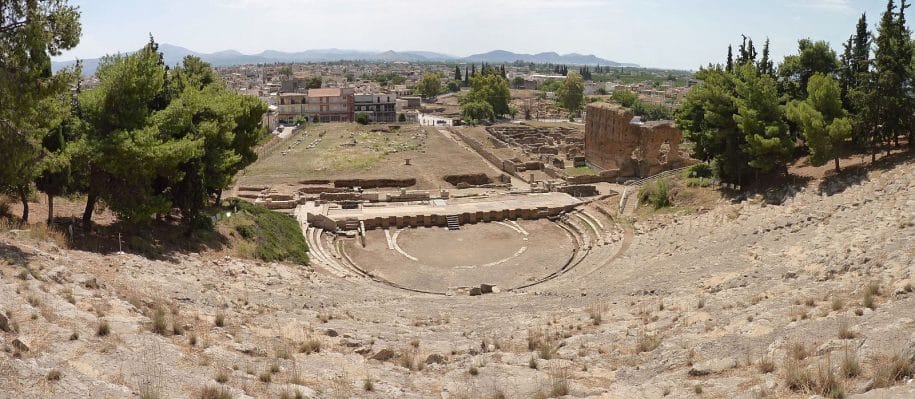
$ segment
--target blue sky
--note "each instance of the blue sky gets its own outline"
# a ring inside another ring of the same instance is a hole
[[[741,33],[752,37],[761,46],[767,35],[772,41],[772,52],[777,58],[795,52],[797,39],[807,37],[829,41],[837,51],[852,32],[859,15],[866,11],[872,28],[887,4],[881,0],[441,0],[70,0],[82,10],[83,36],[79,46],[56,59],[91,58],[142,47],[151,32],[159,42],[177,45],[204,53],[232,49],[251,54],[267,49],[290,51],[324,48],[341,48],[363,50],[425,50],[463,56],[496,49],[533,53],[546,51],[586,53],[617,61],[637,63],[644,66],[689,69],[712,62],[723,62],[728,44],[739,42]]]

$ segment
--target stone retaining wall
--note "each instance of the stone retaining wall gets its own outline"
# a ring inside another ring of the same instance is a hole
[[[574,206],[566,207],[545,207],[534,209],[512,209],[493,211],[466,212],[457,215],[461,224],[468,224],[497,221],[523,219],[532,220],[556,216],[571,210]],[[366,229],[385,228],[393,227],[397,228],[447,226],[445,215],[420,215],[409,216],[395,216],[370,218],[363,220]],[[346,221],[338,220],[336,225],[343,229]]]

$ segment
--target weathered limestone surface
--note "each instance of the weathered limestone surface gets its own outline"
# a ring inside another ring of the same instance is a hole
[[[587,161],[605,170],[619,170],[619,177],[645,177],[682,166],[686,164],[679,154],[679,144],[682,139],[682,132],[670,122],[650,122],[642,124],[630,123],[635,116],[631,110],[608,103],[595,103],[587,105],[587,112],[584,149]]]

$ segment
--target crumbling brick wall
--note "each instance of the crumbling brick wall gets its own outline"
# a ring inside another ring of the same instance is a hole
[[[588,162],[604,170],[618,170],[621,177],[645,177],[686,165],[687,160],[680,157],[679,145],[682,139],[682,132],[671,122],[667,121],[638,124],[630,123],[636,115],[630,110],[616,105],[605,103],[594,103],[587,106],[584,153]]]

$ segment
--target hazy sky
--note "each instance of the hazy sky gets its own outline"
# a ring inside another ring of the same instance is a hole
[[[498,49],[530,53],[549,51],[591,54],[615,61],[636,63],[644,66],[695,69],[710,62],[723,62],[728,43],[738,43],[742,33],[754,38],[760,47],[768,35],[776,58],[795,51],[797,38],[827,39],[837,51],[852,32],[859,15],[866,11],[872,28],[885,8],[886,0],[447,0],[70,0],[82,10],[83,35],[80,45],[57,59],[93,58],[97,56],[141,48],[151,32],[159,42],[182,46],[202,53],[232,49],[250,54],[269,49],[287,51],[329,48],[365,50],[427,50],[462,56]]]

